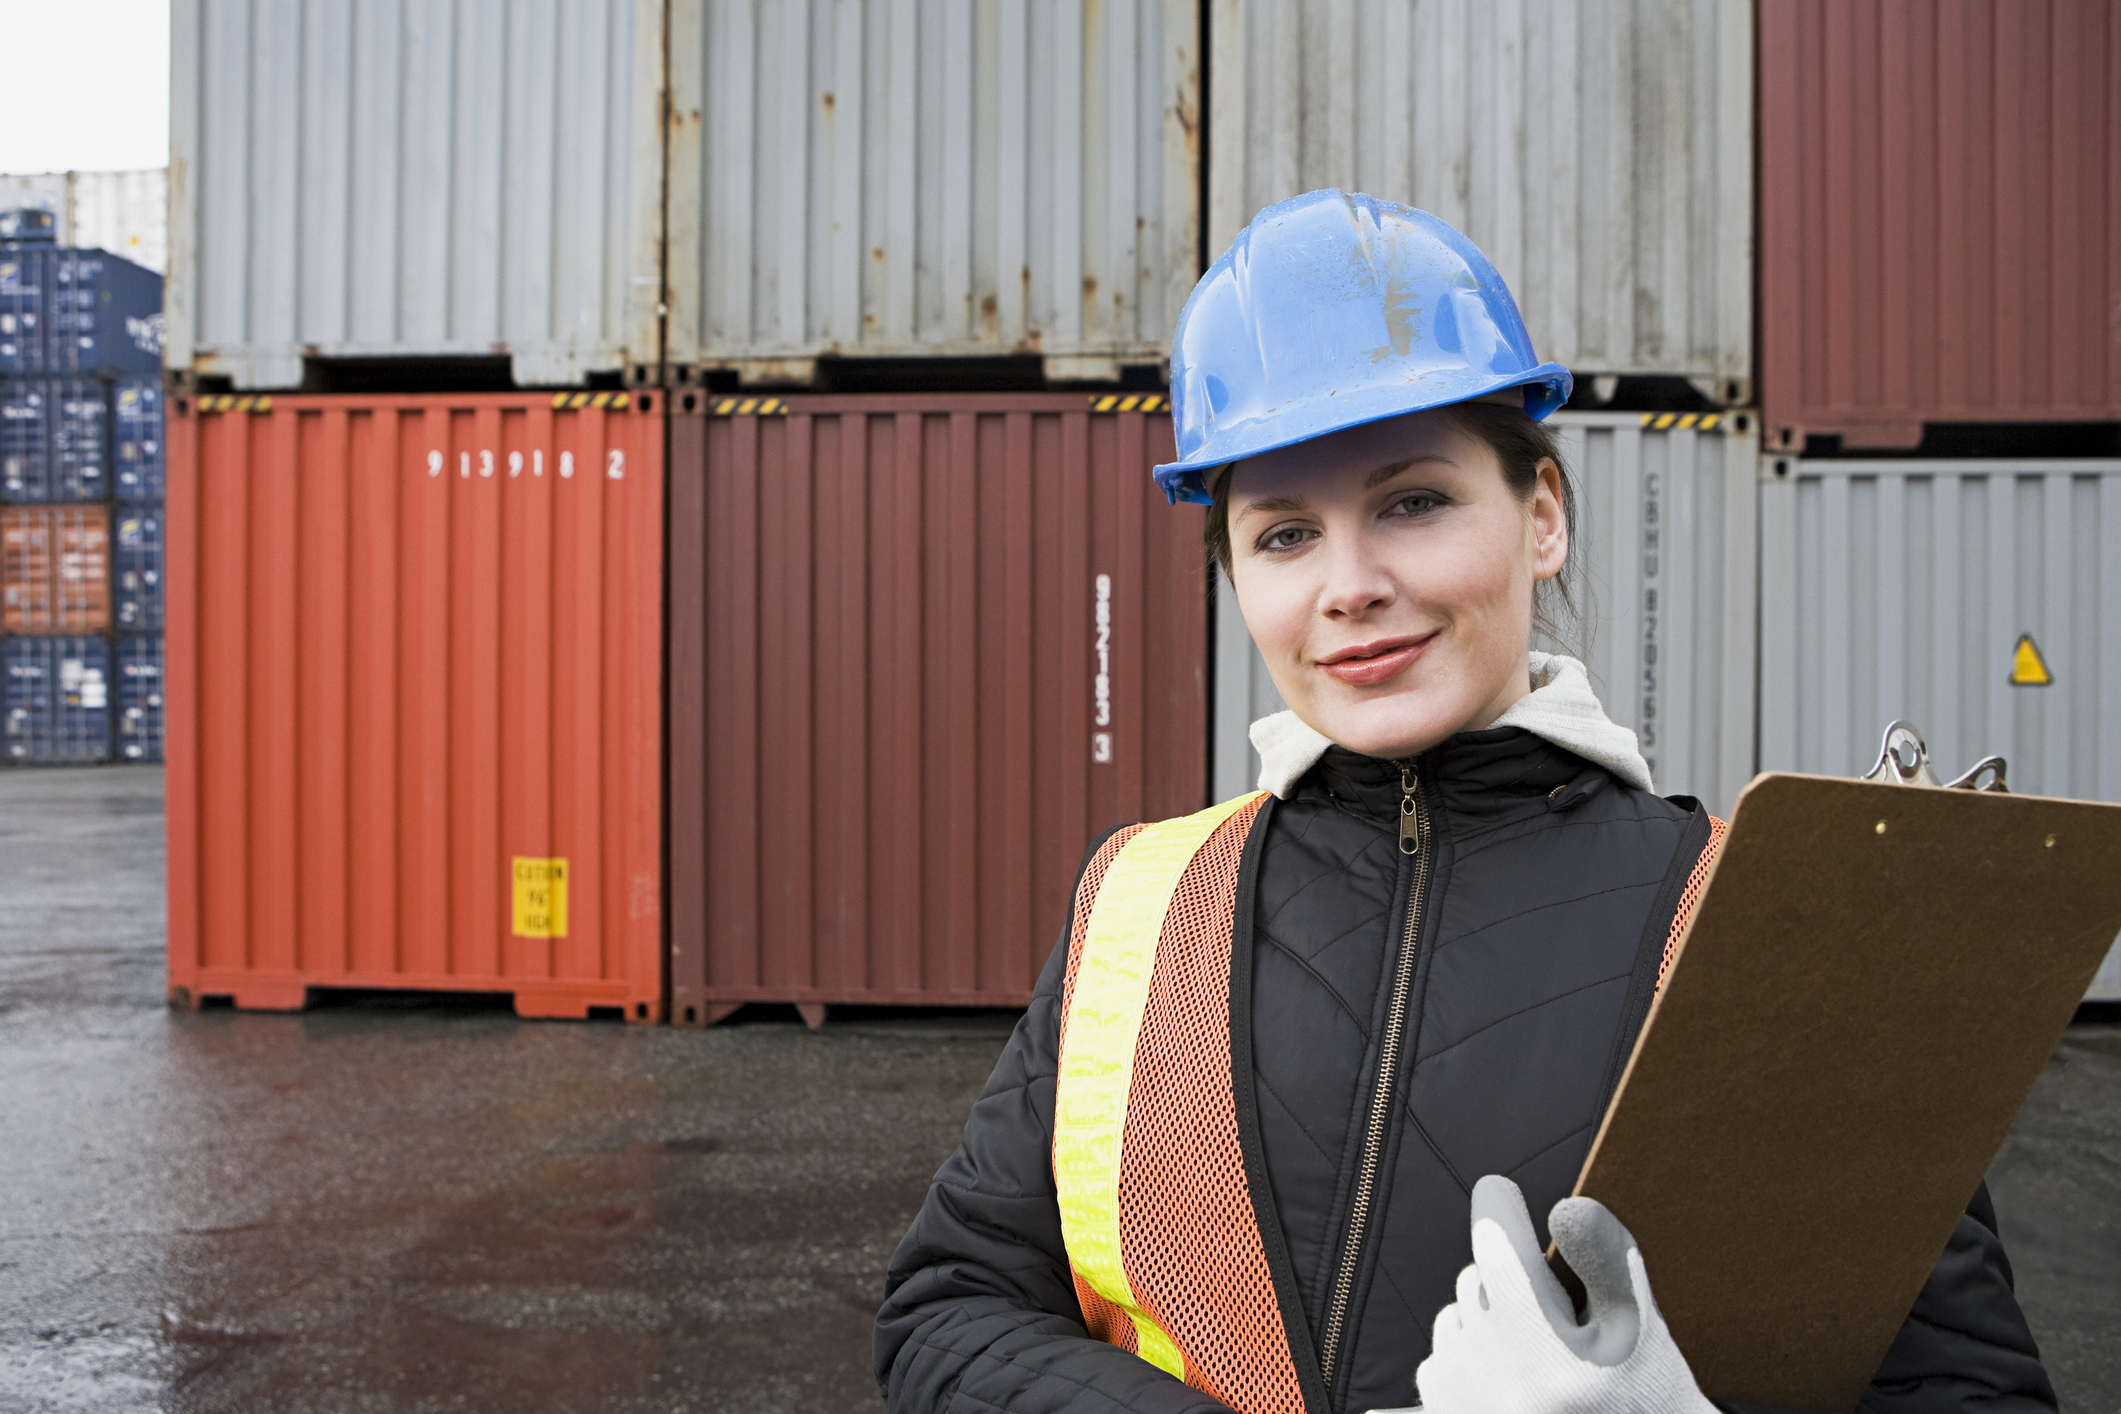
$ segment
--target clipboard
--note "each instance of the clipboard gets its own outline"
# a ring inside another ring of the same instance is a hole
[[[1854,1409],[2121,926],[2121,805],[1873,782],[1918,776],[1894,757],[1892,730],[1878,772],[1864,780],[1781,774],[1758,776],[1741,796],[1703,895],[1587,1158],[1575,1191],[1601,1200],[1637,1237],[1659,1306],[1706,1395],[1807,1410]],[[1916,739],[1919,777],[1934,784]]]

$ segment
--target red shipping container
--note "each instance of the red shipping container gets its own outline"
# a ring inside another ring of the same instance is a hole
[[[1952,0],[1930,5],[1868,0],[1761,0],[1759,8],[1761,402],[1770,443],[1801,450],[1805,434],[1839,434],[1848,447],[1914,447],[1926,422],[2100,421],[2121,417],[2121,78],[2121,13],[2107,0]]]
[[[518,1015],[581,1017],[604,1007],[639,1022],[662,1018],[659,807],[663,432],[659,393],[573,395],[173,398],[169,437],[167,693],[170,996],[181,1005],[227,996],[239,1007],[296,1008],[318,986],[511,992]]]
[[[861,396],[710,400],[683,393],[672,421],[669,767],[672,1008],[678,1024],[709,1025],[747,1001],[795,1002],[814,1025],[828,1003],[1023,1005],[1062,928],[1083,851],[1107,826],[1198,810],[1206,801],[1207,580],[1201,507],[1169,507],[1148,476],[1174,445],[1164,398],[1054,395]]]
[[[0,628],[9,633],[29,635],[99,633],[109,627],[111,604],[109,509],[101,506],[19,506],[0,510]]]

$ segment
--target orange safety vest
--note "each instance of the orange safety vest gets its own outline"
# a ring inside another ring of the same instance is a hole
[[[1182,818],[1117,831],[1094,854],[1077,888],[1063,998],[1052,1162],[1065,1244],[1084,1319],[1092,1336],[1129,1350],[1244,1414],[1305,1414],[1301,1384],[1262,1240],[1261,1223],[1273,1218],[1250,1192],[1239,1136],[1229,1029],[1233,930],[1241,852],[1267,794],[1259,791]],[[1660,987],[1724,836],[1724,822],[1711,817],[1711,836],[1692,870],[1666,943]]]

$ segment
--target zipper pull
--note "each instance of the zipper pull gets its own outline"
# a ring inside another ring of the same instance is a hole
[[[1399,851],[1405,855],[1415,855],[1421,852],[1421,835],[1418,809],[1419,781],[1415,764],[1411,760],[1399,763],[1402,792],[1398,838]]]

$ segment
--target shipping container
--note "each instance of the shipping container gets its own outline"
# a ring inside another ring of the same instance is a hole
[[[661,183],[661,0],[570,0],[569,4],[253,5],[244,0],[176,0],[172,11],[169,368],[232,379],[236,389],[292,388],[302,382],[304,357],[508,356],[521,386],[581,385],[591,374],[655,364],[661,225],[633,220],[637,191],[651,206]]]
[[[157,379],[123,379],[115,385],[113,408],[113,494],[120,503],[154,502],[162,500],[165,483],[165,437],[162,390]]]
[[[13,637],[0,641],[0,721],[8,761],[18,765],[81,764],[106,761],[110,754],[109,649],[101,637],[63,636],[59,637]]]
[[[48,243],[57,241],[58,221],[48,209],[33,208],[0,209],[0,241],[12,242],[21,241]]]
[[[1551,418],[1576,489],[1577,523],[1571,553],[1575,607],[1538,646],[1581,658],[1610,719],[1634,731],[1659,793],[1694,795],[1726,818],[1755,769],[1756,574],[1758,430],[1752,413],[1558,414]],[[1247,738],[1249,724],[1284,706],[1242,621],[1228,579],[1218,573],[1214,793],[1225,799],[1255,786],[1260,763]]]
[[[230,996],[238,1007],[299,1008],[312,986],[512,992],[518,1015],[660,1019],[663,1002],[659,797],[663,440],[660,393],[547,395],[171,398],[167,722],[169,850],[169,987],[179,1005]]]
[[[1044,355],[1051,378],[1115,378],[1122,363],[1159,364],[1198,272],[1199,14],[1195,0],[1127,0],[1123,3],[853,5],[827,0],[760,6],[740,0],[674,0],[670,13],[667,359],[683,374],[700,367],[734,368],[748,381],[805,381],[817,356]]]
[[[1160,396],[991,395],[713,399],[683,392],[672,425],[669,726],[670,938],[674,1021],[710,1025],[744,1002],[795,1003],[814,1024],[833,1003],[1022,1006],[1063,925],[1083,852],[1108,826],[1187,813],[1206,804],[1206,590],[1199,507],[1168,507],[1147,474],[1174,449],[1167,402]]]
[[[103,249],[160,274],[167,266],[167,169],[166,168],[0,175],[0,209],[37,208],[52,216],[50,239],[59,245]],[[15,239],[0,224],[0,239]]]
[[[2121,354],[2113,324],[2121,282],[2121,13],[2107,0],[1963,0],[1948,6],[1894,4],[1879,0],[1760,0],[1761,402],[1771,446],[1802,452],[1807,435],[1839,436],[1845,448],[1914,448],[1928,423],[2112,420],[2121,416]]]
[[[109,511],[103,506],[36,507],[0,508],[0,630],[13,634],[77,634],[104,632],[111,624],[112,596]]]
[[[162,344],[162,280],[158,274],[104,251],[22,243],[0,245],[0,374],[56,376],[139,374],[160,376]]]
[[[156,506],[127,506],[116,518],[112,564],[111,613],[116,629],[123,633],[158,632],[165,626],[165,551],[162,510]]]
[[[1888,723],[1907,719],[1921,731],[1940,777],[1951,780],[1990,754],[2006,757],[2010,789],[2023,793],[2121,802],[2121,521],[2121,461],[1834,460],[1769,457],[1761,484],[1761,768],[1849,776],[1872,770]],[[2088,994],[2090,999],[2121,1001],[2121,942]]]
[[[124,762],[160,763],[164,758],[164,640],[161,634],[120,636],[116,641],[117,683],[116,756]]]
[[[1762,486],[1762,767],[1844,776],[1865,774],[1876,761],[1884,728],[1897,717],[1921,729],[1940,773],[1956,775],[1991,753],[2007,757],[2011,790],[2121,802],[2121,582],[2121,461],[1952,461],[1768,458]]]
[[[1291,0],[1211,0],[1209,250],[1220,253],[1263,206],[1308,190],[1335,186],[1422,208],[1467,233],[1491,259],[1516,296],[1540,355],[1571,367],[1581,382],[1599,375],[1685,375],[1718,403],[1750,401],[1753,106],[1752,6],[1745,0],[1699,0],[1681,7],[1620,0],[1539,0],[1502,6],[1473,0],[1356,0],[1331,6]]]
[[[98,379],[40,378],[0,379],[0,501],[15,503],[72,503],[100,500],[108,494],[110,461],[109,388]]]

